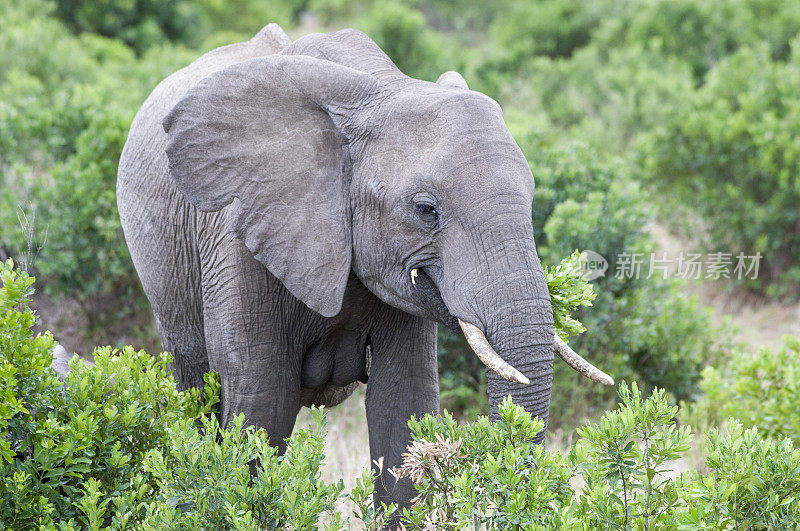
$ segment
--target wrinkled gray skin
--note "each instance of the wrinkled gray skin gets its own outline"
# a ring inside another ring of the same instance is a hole
[[[487,96],[468,90],[461,75],[450,71],[435,84],[406,77],[366,35],[353,30],[310,35],[291,43],[278,26],[269,25],[250,41],[214,50],[160,83],[138,112],[121,158],[117,191],[120,215],[131,255],[155,314],[164,348],[173,353],[176,374],[183,387],[200,386],[205,371],[218,370],[222,381],[222,422],[244,412],[248,423],[265,428],[279,447],[291,432],[301,405],[340,403],[360,381],[368,381],[366,402],[371,458],[384,457],[385,469],[399,464],[409,437],[408,417],[438,411],[436,322],[458,331],[457,317],[481,327],[498,354],[531,379],[530,386],[511,383],[489,373],[489,393],[493,414],[506,394],[533,414],[547,420],[553,366],[553,320],[548,291],[535,247],[531,219],[533,179],[524,157],[505,126],[499,106]],[[383,473],[376,499],[407,504],[415,492],[409,483]],[[419,269],[415,285],[409,272]]]

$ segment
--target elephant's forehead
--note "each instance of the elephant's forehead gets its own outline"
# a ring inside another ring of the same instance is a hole
[[[438,132],[497,128],[504,128],[501,108],[492,99],[480,93],[466,90],[443,89],[434,85],[427,84],[420,88],[402,92],[387,100],[381,112],[382,127],[394,133],[425,138],[432,136]]]

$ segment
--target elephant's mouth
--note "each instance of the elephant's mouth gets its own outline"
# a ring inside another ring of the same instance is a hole
[[[459,326],[457,318],[451,314],[443,299],[437,284],[433,278],[441,278],[442,270],[440,266],[433,264],[418,264],[410,268],[408,274],[415,286],[415,302],[429,313],[433,319],[446,326],[456,333],[461,335],[461,330]]]

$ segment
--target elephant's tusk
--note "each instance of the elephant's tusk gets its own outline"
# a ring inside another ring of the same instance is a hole
[[[484,334],[477,326],[459,319],[458,320],[459,324],[469,345],[477,356],[488,368],[507,380],[526,385],[530,384],[530,380],[526,376],[502,359],[489,344]]]
[[[608,385],[614,385],[614,381],[612,377],[595,367],[575,352],[556,334],[555,337],[555,353],[571,367],[593,381]]]
[[[413,285],[416,285],[416,281],[418,274],[418,270],[415,268],[411,270],[410,274],[410,278]]]

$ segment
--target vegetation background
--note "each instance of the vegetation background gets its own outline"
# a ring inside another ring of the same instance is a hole
[[[800,335],[800,2],[794,0],[578,0],[430,0],[7,0],[0,5],[0,260],[10,255],[38,277],[33,305],[41,316],[39,328],[50,330],[66,348],[88,356],[95,344],[134,345],[158,352],[158,339],[120,230],[114,190],[119,155],[134,113],[159,81],[213,47],[248,39],[269,22],[279,22],[294,39],[311,32],[356,27],[371,36],[407,75],[433,81],[446,70],[460,70],[472,89],[484,92],[502,104],[509,127],[529,161],[536,180],[533,221],[540,257],[551,267],[577,249],[595,251],[609,260],[608,274],[592,282],[597,298],[576,316],[588,330],[569,341],[576,351],[619,380],[636,381],[645,393],[659,386],[670,400],[686,402],[686,419],[715,426],[733,415],[772,434],[800,439],[798,375],[787,368],[800,366],[797,344],[780,338],[784,334]],[[441,330],[439,348],[443,405],[463,421],[487,411],[483,368],[459,338]],[[557,359],[550,419],[551,441],[571,441],[575,427],[616,405],[617,394],[582,379]],[[709,278],[687,281],[673,268],[667,276],[647,274],[650,254],[666,252],[673,261],[682,253],[727,253],[736,254],[762,255],[758,279]],[[355,399],[330,412],[326,467],[331,478],[355,478],[366,464],[363,404]],[[644,253],[640,278],[620,278],[614,274],[623,253]]]

